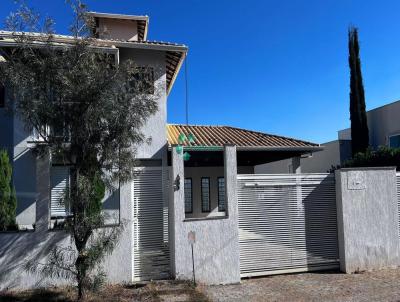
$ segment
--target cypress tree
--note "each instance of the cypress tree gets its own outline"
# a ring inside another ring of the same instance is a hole
[[[352,156],[360,152],[365,152],[369,145],[369,134],[367,122],[365,99],[364,91],[359,54],[358,29],[354,27],[350,27],[348,32],[349,52],[350,82],[350,115],[351,125],[352,147]]]
[[[15,217],[16,219],[16,197],[15,190],[12,184],[12,167],[6,150],[0,150],[0,230],[3,231],[16,225]]]

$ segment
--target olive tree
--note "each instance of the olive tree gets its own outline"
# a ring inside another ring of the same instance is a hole
[[[86,6],[78,0],[69,2],[74,13],[74,19],[70,27],[71,37],[62,41],[54,34],[52,18],[42,19],[39,14],[24,4],[6,19],[6,25],[15,44],[12,48],[1,48],[1,53],[4,58],[0,68],[0,79],[7,88],[8,98],[12,101],[11,107],[29,129],[34,129],[41,143],[37,145],[38,151],[45,154],[51,154],[51,158],[71,165],[71,182],[63,200],[68,204],[71,212],[65,222],[65,231],[70,234],[71,246],[66,247],[55,246],[46,263],[29,266],[34,271],[38,271],[48,276],[64,277],[76,280],[79,298],[84,297],[84,290],[99,282],[99,264],[106,254],[112,251],[118,239],[121,227],[104,227],[104,219],[101,208],[101,202],[105,189],[112,189],[114,184],[127,182],[134,177],[136,147],[146,141],[141,128],[148,118],[157,111],[156,99],[159,88],[154,86],[151,77],[146,77],[146,66],[137,66],[131,59],[118,64],[113,49],[100,44],[93,37],[94,23],[87,14]]]

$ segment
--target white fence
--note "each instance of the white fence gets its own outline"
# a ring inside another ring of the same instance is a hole
[[[241,276],[243,277],[312,270],[334,268],[338,268],[338,251],[335,182],[334,174],[278,174],[274,175],[254,174],[238,175],[239,238],[240,246],[240,258]]]

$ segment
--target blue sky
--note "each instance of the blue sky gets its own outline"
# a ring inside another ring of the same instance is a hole
[[[398,16],[400,9],[400,1],[304,0],[279,1],[265,0],[144,0],[140,1],[106,0],[87,0],[90,9],[95,11],[130,14],[146,14],[150,16],[149,39],[182,43],[189,46],[188,72],[190,124],[206,124],[229,125],[304,139],[320,143],[336,139],[338,130],[349,126],[349,74],[347,62],[347,29],[350,24],[356,25],[360,30],[361,56],[367,107],[369,109],[400,99],[400,20]],[[59,33],[66,33],[71,14],[63,0],[33,0],[28,3],[56,20],[56,28]],[[184,74],[183,69],[168,99],[168,121],[172,123],[185,123],[185,95]],[[13,0],[1,0],[0,19],[4,19],[15,7]]]

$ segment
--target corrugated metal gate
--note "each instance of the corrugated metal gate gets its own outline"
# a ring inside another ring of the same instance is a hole
[[[339,266],[338,251],[335,183],[334,174],[278,174],[274,175],[254,174],[238,175],[239,238],[240,246],[240,268],[242,277],[256,276],[281,273],[335,268]]]
[[[133,181],[133,236],[134,248],[133,259],[133,269],[134,281],[164,279],[170,277],[170,263],[168,239],[168,191],[162,189],[166,183],[167,168],[157,167],[138,168],[138,174]]]

